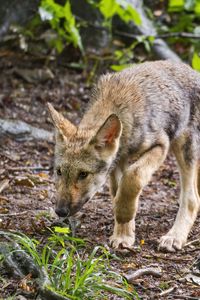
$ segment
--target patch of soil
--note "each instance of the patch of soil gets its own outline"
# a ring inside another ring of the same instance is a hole
[[[160,278],[149,275],[142,276],[134,281],[133,285],[141,299],[200,299],[199,287],[193,283],[186,281],[185,276],[199,255],[200,243],[191,244],[177,253],[160,253],[157,248],[159,238],[170,229],[174,221],[178,208],[179,186],[178,171],[173,157],[169,155],[165,163],[153,177],[151,182],[144,190],[140,198],[140,203],[136,221],[136,237],[135,248],[127,253],[116,251],[121,260],[111,261],[113,269],[123,274],[127,274],[143,267],[159,267],[163,270]],[[33,140],[27,141],[23,139],[17,140],[13,137],[5,136],[1,138],[0,153],[0,182],[8,179],[8,185],[0,195],[0,228],[21,231],[41,240],[48,232],[46,228],[56,217],[53,210],[55,201],[55,190],[53,180],[53,161],[54,145],[46,142]],[[17,119],[22,120],[36,127],[53,130],[46,106],[47,101],[53,103],[56,108],[75,123],[78,123],[89,99],[89,88],[84,84],[85,80],[83,74],[66,69],[51,66],[51,70],[54,74],[54,79],[50,79],[45,82],[28,83],[14,73],[14,67],[22,68],[25,64],[29,69],[40,67],[30,57],[23,57],[23,66],[18,57],[11,53],[0,62],[1,71],[0,78],[0,117]],[[100,244],[107,245],[113,229],[113,221],[112,206],[107,186],[82,208],[81,225],[77,230],[77,235],[90,241],[93,246]],[[9,296],[22,292],[18,281],[9,279],[2,274],[5,280],[0,280],[1,298],[5,299]],[[200,232],[200,218],[198,218],[189,236],[189,242],[198,239]],[[161,293],[172,286],[173,290],[162,297]]]

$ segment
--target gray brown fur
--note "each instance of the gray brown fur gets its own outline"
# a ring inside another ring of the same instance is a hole
[[[115,219],[114,233],[110,241],[116,249],[121,244],[128,247],[134,243],[135,233],[135,218],[139,196],[143,188],[149,181],[153,172],[157,170],[164,160],[170,147],[173,151],[177,159],[180,171],[181,185],[180,207],[174,225],[167,235],[161,238],[160,247],[172,251],[176,249],[181,249],[186,242],[188,234],[196,218],[200,203],[198,191],[198,164],[200,153],[200,75],[185,64],[166,61],[149,62],[128,68],[121,72],[101,76],[94,90],[91,103],[81,122],[77,128],[55,111],[51,105],[49,107],[56,130],[55,168],[61,169],[62,176],[57,176],[56,184],[58,192],[57,212],[62,215],[75,213],[85,202],[89,200],[106,180],[106,176],[110,173],[111,189]],[[80,180],[79,175],[81,171],[88,172],[87,178]],[[133,163],[128,165],[130,158]]]

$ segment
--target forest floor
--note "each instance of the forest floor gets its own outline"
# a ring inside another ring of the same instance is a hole
[[[173,157],[170,154],[165,163],[153,177],[152,180],[142,193],[138,213],[136,219],[136,240],[134,249],[126,253],[116,251],[121,260],[111,260],[111,267],[122,274],[127,274],[144,267],[161,267],[161,277],[155,277],[151,275],[144,275],[135,280],[133,284],[136,291],[141,299],[200,299],[200,287],[194,282],[186,279],[186,275],[191,273],[192,267],[199,256],[200,244],[198,240],[200,236],[200,218],[198,218],[189,236],[190,244],[181,251],[174,253],[163,253],[157,250],[159,238],[170,229],[174,221],[178,208],[179,187],[178,170]],[[55,200],[55,190],[53,180],[53,165],[54,145],[48,141],[28,140],[22,136],[0,136],[0,183],[5,180],[7,186],[0,194],[0,229],[11,229],[22,232],[39,240],[48,235],[47,228],[56,217],[53,211]],[[33,73],[41,68],[41,63],[30,56],[24,57],[20,53],[11,52],[5,53],[0,53],[1,57],[0,66],[1,70],[0,79],[0,118],[18,119],[36,127],[54,131],[48,113],[46,103],[51,102],[57,110],[77,124],[81,117],[89,99],[90,89],[84,83],[86,79],[83,73],[56,66],[50,68],[54,75],[54,79],[34,78]],[[109,237],[112,233],[113,227],[113,221],[112,206],[107,185],[81,210],[80,220],[81,224],[76,233],[77,236],[89,240],[92,246],[99,245],[108,245]],[[17,279],[9,279],[6,274],[1,274],[0,285],[0,299],[5,299],[15,294],[23,294]],[[163,291],[167,291],[165,295],[161,295]],[[25,299],[30,299],[26,294]],[[23,77],[29,77],[28,81]]]

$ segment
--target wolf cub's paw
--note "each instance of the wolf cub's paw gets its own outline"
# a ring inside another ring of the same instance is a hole
[[[129,248],[133,246],[135,241],[135,237],[134,235],[132,236],[123,235],[119,236],[113,234],[110,238],[110,242],[111,246],[115,249],[122,247],[123,249],[123,247],[127,247]]]
[[[160,239],[158,250],[165,250],[171,252],[175,252],[177,250],[181,250],[185,243],[186,243],[186,239],[181,236],[178,236],[178,234],[168,234],[164,236]]]

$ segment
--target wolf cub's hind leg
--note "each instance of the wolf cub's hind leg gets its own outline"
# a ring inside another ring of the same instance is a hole
[[[200,204],[200,200],[198,192],[198,160],[195,156],[195,146],[191,140],[187,139],[183,136],[173,145],[172,149],[176,157],[178,163],[180,175],[181,183],[181,190],[179,204],[179,209],[173,226],[167,234],[161,238],[159,248],[168,250],[169,251],[175,251],[175,249],[180,249],[183,247],[187,240],[188,235],[193,224],[197,216]]]
[[[138,204],[138,200],[141,192],[144,186],[148,183],[151,178],[152,174],[157,170],[164,160],[168,152],[169,144],[167,137],[165,142],[160,142],[152,148],[148,150],[133,164],[127,168],[119,178],[118,187],[113,203],[114,209],[115,219],[114,232],[110,239],[111,243],[114,248],[117,248],[121,245],[125,247],[130,247],[134,244],[135,238],[135,218],[137,210]],[[117,183],[116,182],[113,177],[113,182]]]

